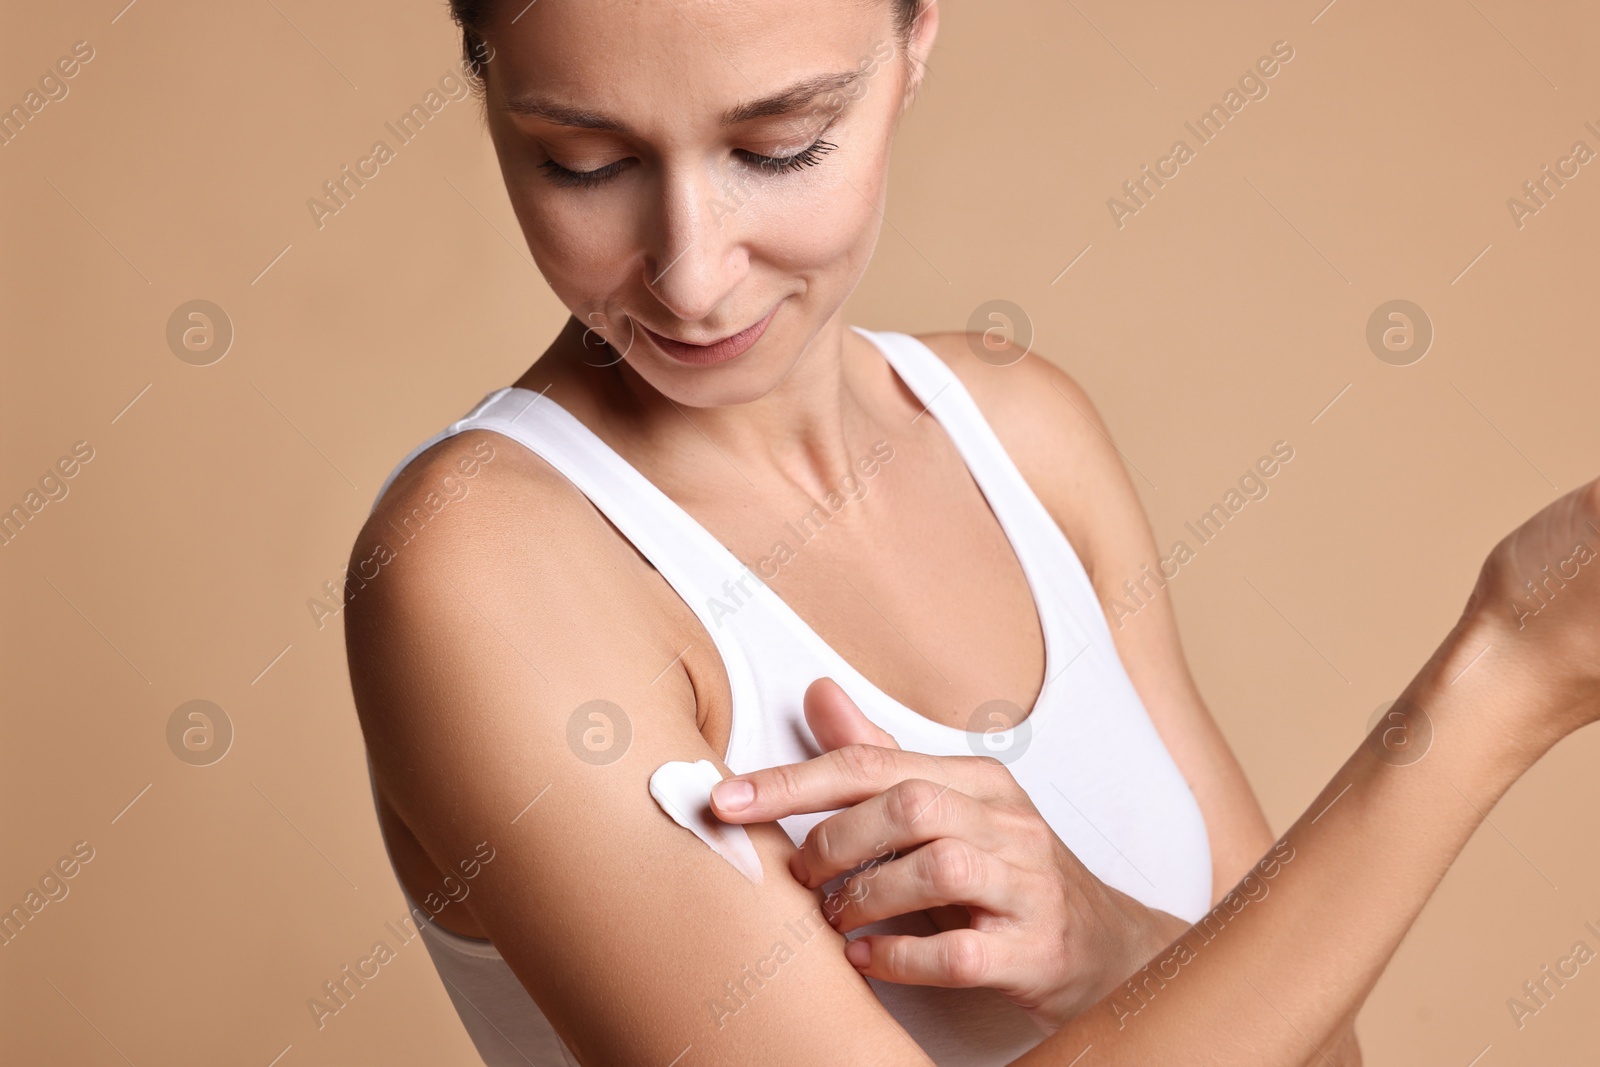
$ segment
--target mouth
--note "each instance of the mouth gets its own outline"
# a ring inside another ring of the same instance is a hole
[[[686,364],[700,366],[714,365],[734,359],[751,348],[762,335],[775,315],[779,305],[775,306],[757,323],[732,335],[707,344],[695,344],[666,337],[640,324],[640,329],[661,352],[676,361]]]

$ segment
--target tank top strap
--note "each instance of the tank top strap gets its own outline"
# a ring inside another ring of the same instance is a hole
[[[442,439],[472,429],[491,430],[512,439],[538,455],[574,484],[675,588],[690,587],[699,592],[701,600],[719,590],[728,579],[739,575],[745,566],[647,478],[561,405],[531,390],[507,386],[488,395],[472,411],[420,445],[396,469],[379,492],[379,498],[402,468],[418,455]]]
[[[1052,612],[1075,637],[1079,647],[1090,636],[1082,618],[1068,606],[1087,593],[1087,603],[1099,611],[1097,597],[1079,557],[1057,523],[1017,467],[968,390],[950,367],[924,343],[909,334],[851,327],[881,349],[891,366],[948,434],[1006,534],[1031,585],[1037,590],[1058,590],[1067,595],[1039,596],[1040,610]]]
[[[514,441],[538,455],[576,486],[667,581],[705,626],[722,657],[736,701],[752,699],[755,689],[748,658],[729,627],[718,627],[714,609],[716,598],[730,581],[751,580],[764,591],[760,579],[675,502],[564,407],[538,392],[507,386],[491,393],[466,415],[414,448],[386,479],[374,500],[374,508],[397,476],[416,457],[441,440],[472,429],[490,430]]]

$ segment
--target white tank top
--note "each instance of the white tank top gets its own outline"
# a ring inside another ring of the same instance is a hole
[[[1046,646],[1045,684],[1031,712],[1012,729],[991,733],[963,730],[930,720],[890,697],[857,671],[700,524],[570,413],[546,396],[515,387],[494,391],[466,416],[413,449],[379,489],[379,498],[408,462],[440,440],[469,429],[490,429],[529,448],[575,484],[667,580],[705,626],[726,668],[732,695],[732,725],[725,763],[736,773],[809,759],[821,754],[802,712],[802,694],[817,677],[830,676],[905,749],[938,755],[991,754],[1002,760],[1062,841],[1099,879],[1148,905],[1194,923],[1211,907],[1212,872],[1207,830],[1195,799],[1156,731],[1123,666],[1091,581],[1066,537],[1019,472],[964,386],[941,359],[913,336],[859,328],[949,435],[1010,540],[1032,591]],[[408,897],[406,902],[465,1027],[488,1067],[577,1064],[491,942],[463,937],[440,926]],[[1022,1010],[994,990],[903,985],[867,979],[883,1004],[939,1067],[987,1067],[1011,1062],[1045,1037]],[[938,932],[923,912],[870,924],[846,935]],[[802,813],[778,820],[797,846],[825,813]]]

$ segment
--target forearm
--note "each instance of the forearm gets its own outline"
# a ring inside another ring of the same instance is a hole
[[[1431,746],[1421,760],[1401,766],[1381,758],[1369,740],[1356,751],[1269,855],[1278,857],[1270,872],[1247,875],[1236,892],[1116,990],[1015,1062],[1020,1067],[1070,1064],[1092,1044],[1095,1064],[1154,1062],[1155,1054],[1186,1050],[1212,1064],[1298,1064],[1331,1051],[1438,882],[1497,799],[1556,739],[1537,724],[1536,681],[1498,672],[1492,659],[1465,668],[1484,643],[1454,632],[1400,698],[1425,709],[1431,728]]]

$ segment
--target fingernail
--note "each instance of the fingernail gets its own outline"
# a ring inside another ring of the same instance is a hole
[[[754,786],[748,781],[728,779],[721,782],[714,786],[712,792],[718,804],[723,810],[731,812],[742,810],[750,804],[754,797]]]
[[[850,963],[858,968],[862,968],[868,965],[870,961],[870,946],[860,939],[848,942],[844,951],[847,959]]]

